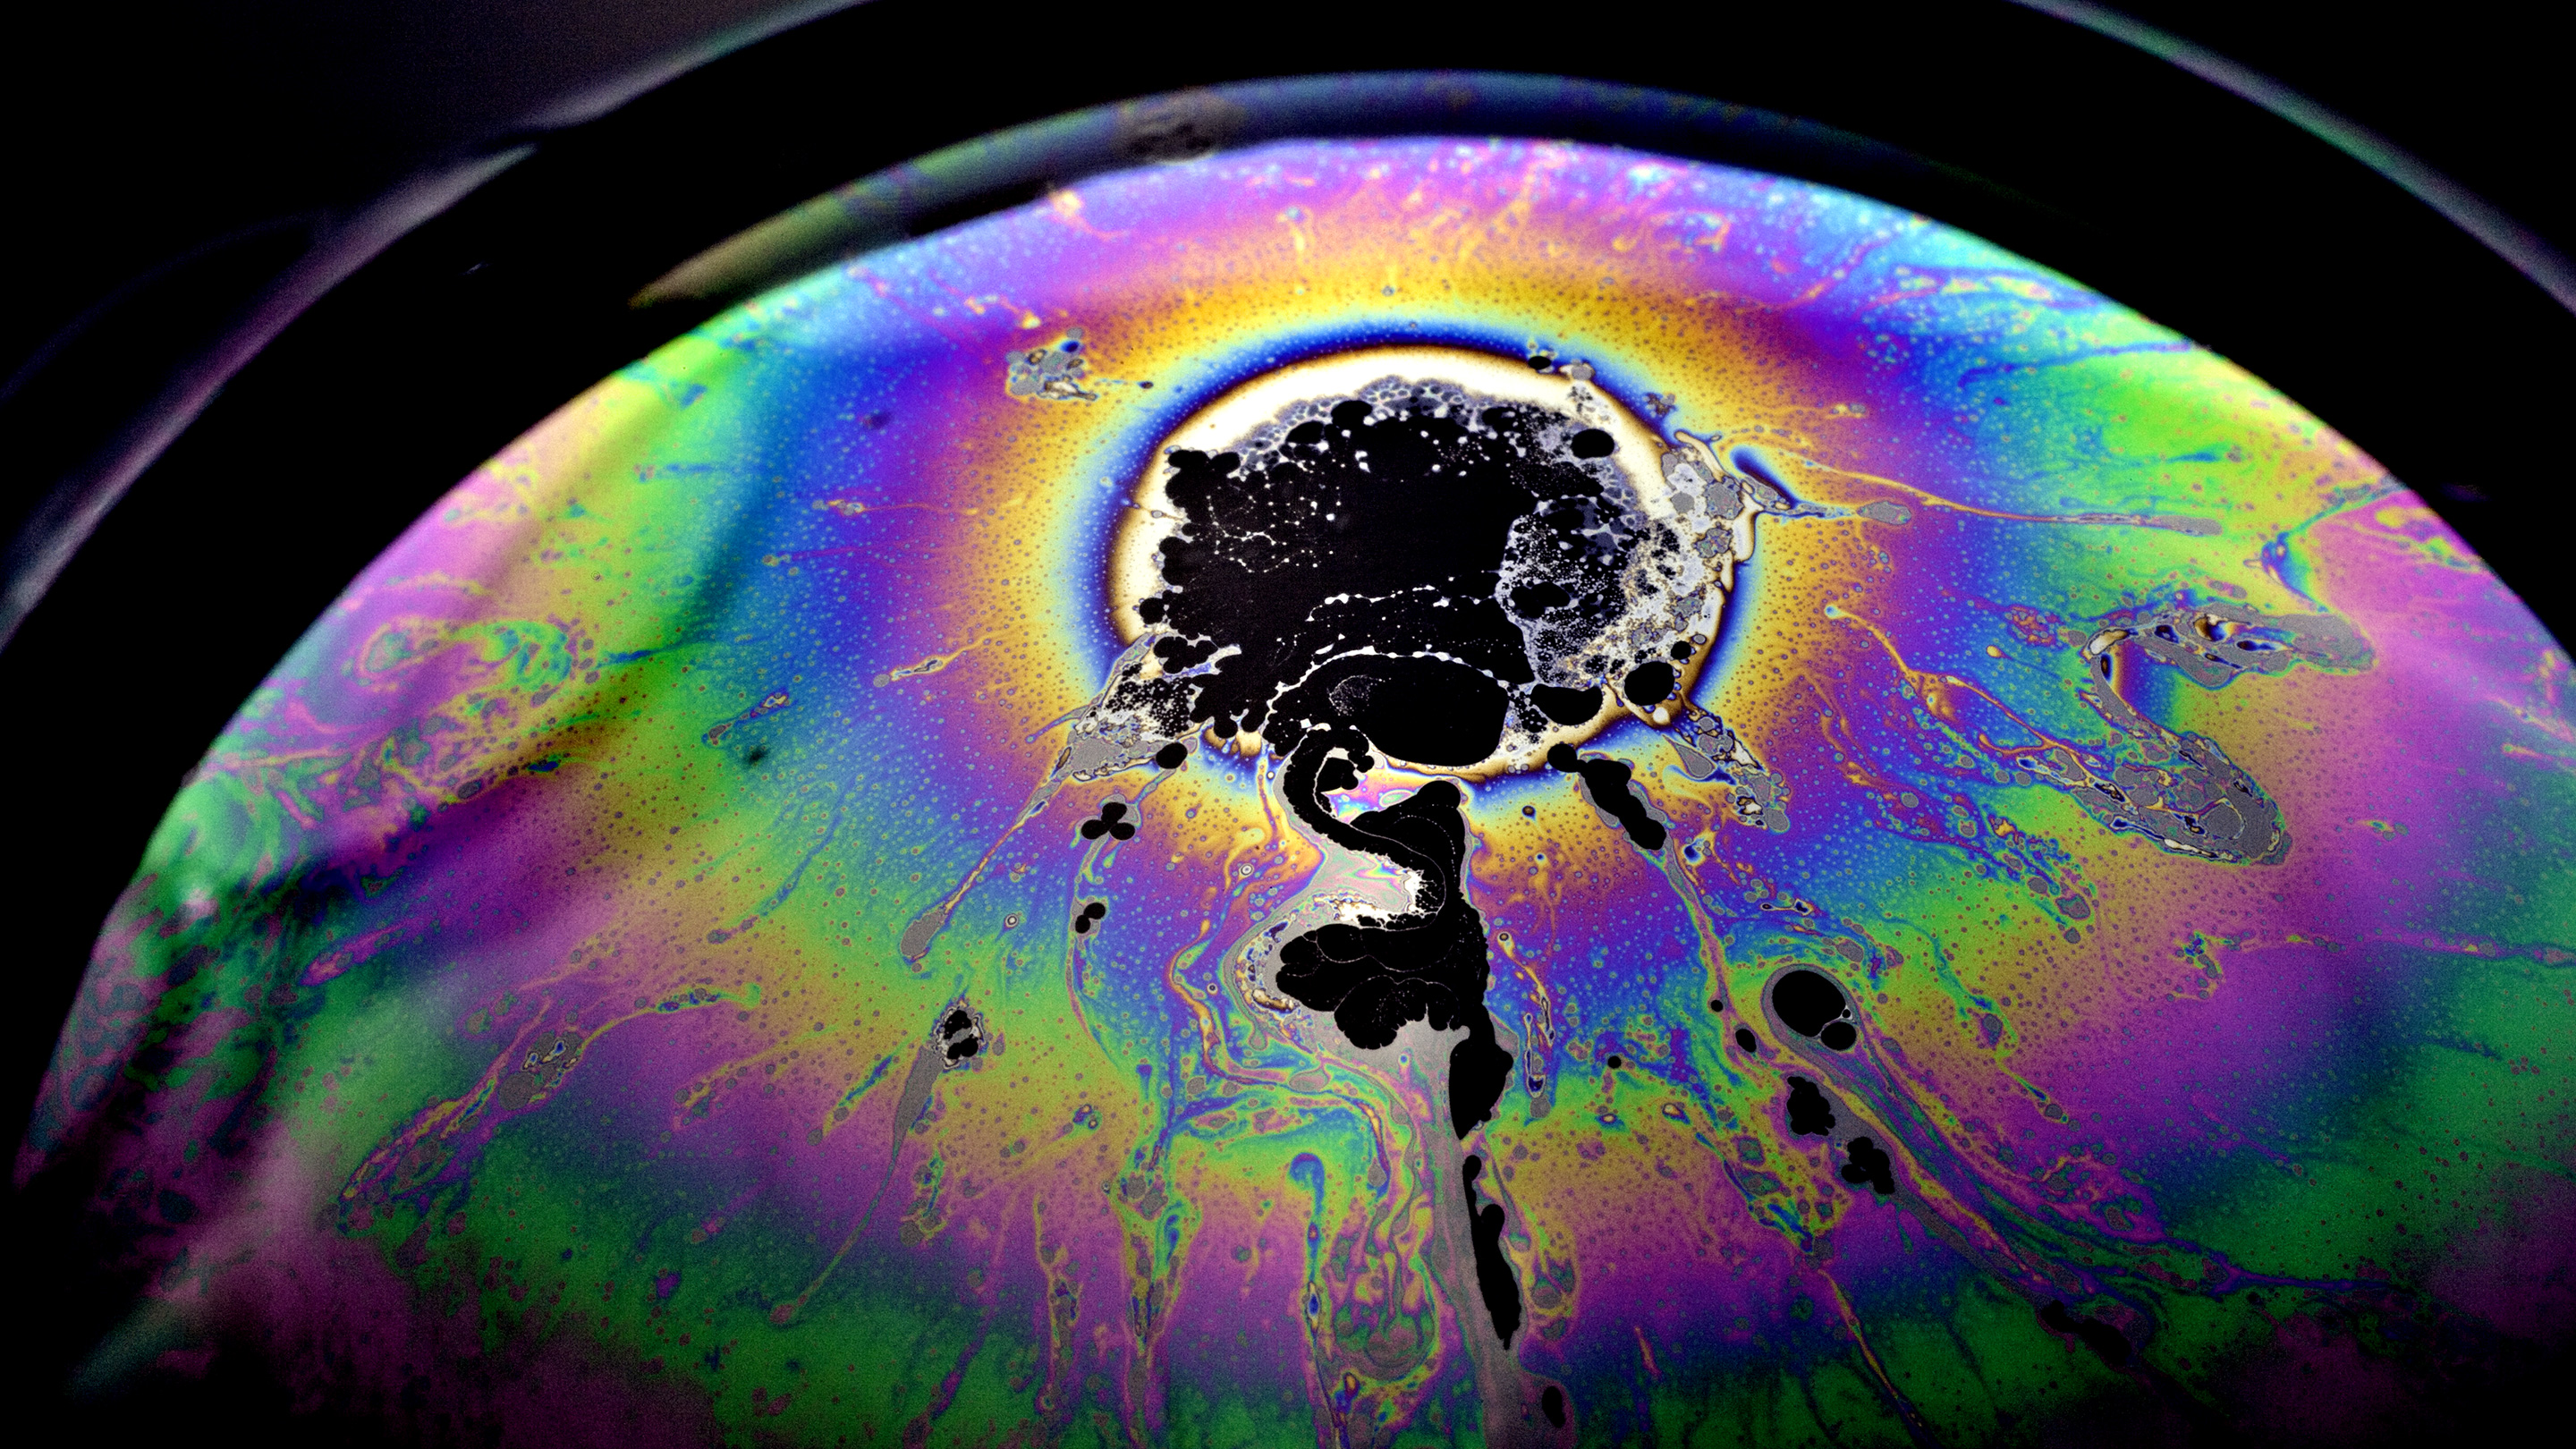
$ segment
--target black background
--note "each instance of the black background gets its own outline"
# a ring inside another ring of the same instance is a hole
[[[2576,375],[2576,320],[2429,210],[2299,131],[2135,51],[1995,0],[1836,5],[1755,17],[1712,5],[1628,4],[1597,24],[1328,1],[1265,13],[1258,32],[1228,33],[1201,6],[975,7],[883,0],[719,60],[589,124],[556,125],[629,75],[784,6],[757,0],[378,0],[62,7],[17,17],[0,61],[8,197],[0,340],[0,520],[10,531],[337,220],[407,174],[535,135],[539,153],[392,250],[291,328],[140,481],[0,658],[0,753],[10,777],[7,954],[17,1001],[0,1048],[0,1120],[14,1140],[96,928],[183,774],[254,683],[351,574],[457,477],[584,385],[698,319],[680,311],[632,312],[624,299],[680,258],[817,191],[952,140],[1077,106],[1215,80],[1373,67],[1550,71],[1706,94],[1829,122],[1982,179],[1890,196],[2063,269],[2252,367],[2422,490],[2563,636],[2570,601],[2553,526],[2567,465],[2553,435]],[[2130,3],[2127,12],[2246,62],[2388,137],[2571,250],[2563,49],[2523,7],[2465,0],[2412,16],[2297,0],[2297,4]],[[11,1199],[10,1237],[39,1332],[11,1360],[28,1408],[54,1402],[69,1369],[120,1313],[132,1285],[91,1267],[74,1211],[84,1167],[78,1162]],[[235,1356],[207,1379],[80,1411],[101,1428],[143,1414],[211,1411],[273,1420],[284,1401]],[[329,1417],[298,1421],[294,1436],[340,1434]]]

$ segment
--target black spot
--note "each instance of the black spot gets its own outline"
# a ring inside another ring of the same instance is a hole
[[[1857,1030],[1851,1022],[1838,1020],[1826,1024],[1817,1037],[1824,1046],[1836,1051],[1849,1050],[1857,1041]]]
[[[1096,921],[1105,917],[1108,908],[1106,902],[1101,900],[1094,900],[1086,904],[1082,913],[1085,917]]]
[[[1552,1427],[1562,1428],[1566,1421],[1564,1397],[1559,1386],[1550,1385],[1541,1394],[1541,1411]]]
[[[1484,1164],[1478,1156],[1469,1155],[1462,1166],[1462,1182],[1470,1217],[1471,1235],[1481,1294],[1498,1337],[1507,1347],[1522,1323],[1520,1292],[1508,1258],[1501,1250],[1500,1239],[1506,1220],[1506,1210],[1498,1204],[1481,1204],[1475,1184]]]
[[[1606,1058],[1606,1066],[1613,1071],[1622,1067],[1624,1063],[1621,1055],[1613,1053]]]
[[[1734,1038],[1740,1049],[1750,1052],[1757,1050],[1757,1038],[1748,1028],[1738,1027],[1734,1034]]]
[[[1151,380],[1139,380],[1137,386],[1142,390],[1151,390],[1155,385]]]
[[[1671,665],[1662,661],[1647,661],[1628,671],[1622,682],[1622,692],[1630,702],[1640,708],[1649,708],[1671,697],[1676,681],[1676,673]]]
[[[1077,915],[1072,924],[1074,931],[1078,934],[1087,934],[1092,928],[1092,918],[1087,915]]]
[[[1559,725],[1575,726],[1587,723],[1599,713],[1604,695],[1597,686],[1578,689],[1539,684],[1530,691],[1532,700],[1546,717]]]
[[[1829,1136],[1837,1121],[1828,1102],[1812,1080],[1792,1075],[1788,1080],[1791,1089],[1787,1105],[1788,1124],[1793,1134]]]
[[[1531,805],[1523,805],[1521,812],[1525,818],[1534,818],[1536,813],[1535,807]]]
[[[166,1188],[159,1191],[156,1198],[156,1204],[163,1219],[171,1224],[185,1224],[193,1221],[199,1212],[198,1206],[190,1196],[175,1189]],[[1517,1306],[1515,1305],[1515,1321],[1517,1321]]]
[[[1533,370],[1542,373],[1550,370],[1555,365],[1555,358],[1552,353],[1539,352],[1529,355],[1526,361]]]
[[[973,1024],[973,1018],[965,1011],[960,1009],[952,1012],[943,1023],[941,1029],[943,1034],[951,1034],[970,1029]]]
[[[1857,1185],[1867,1183],[1880,1196],[1891,1196],[1895,1190],[1891,1158],[1868,1137],[1856,1137],[1849,1144],[1849,1161],[1839,1175],[1847,1182]]]
[[[1827,1023],[1843,1017],[1848,1012],[1848,1004],[1842,992],[1831,979],[1815,971],[1800,968],[1786,973],[1772,989],[1772,1004],[1783,1023],[1803,1036],[1815,1037]]]
[[[767,758],[770,749],[765,745],[755,745],[745,753],[744,760],[747,765],[758,765]]]
[[[1612,435],[1602,429],[1585,429],[1575,434],[1570,441],[1570,449],[1576,457],[1586,459],[1606,457],[1615,452],[1617,444]]]
[[[1694,651],[1694,646],[1687,641],[1676,641],[1670,648],[1669,652],[1672,658],[1677,661],[1686,661],[1691,657]]]
[[[2054,1331],[2076,1337],[2095,1353],[2107,1365],[2114,1368],[2126,1366],[2134,1351],[2126,1336],[2110,1325],[2095,1319],[2072,1316],[2061,1302],[2052,1302],[2039,1312],[2042,1322]]]
[[[1507,1081],[1514,1058],[1499,1045],[1483,997],[1489,978],[1482,919],[1461,888],[1467,834],[1457,785],[1437,779],[1395,804],[1345,822],[1334,815],[1320,787],[1328,759],[1360,749],[1359,739],[1337,727],[1307,735],[1290,755],[1281,777],[1284,797],[1309,827],[1345,847],[1410,868],[1424,884],[1416,910],[1404,916],[1369,923],[1333,922],[1289,940],[1281,950],[1277,988],[1314,1010],[1329,1012],[1345,1037],[1364,1050],[1388,1046],[1405,1022],[1424,1019],[1437,1032],[1464,1026],[1468,1034],[1452,1050],[1448,1069],[1452,1126],[1461,1140],[1489,1116]]]
[[[1645,804],[1631,789],[1632,768],[1624,762],[1600,758],[1582,759],[1570,744],[1560,743],[1552,747],[1547,758],[1550,765],[1561,772],[1579,774],[1593,803],[1619,821],[1625,831],[1640,848],[1651,852],[1662,849],[1668,837],[1664,825],[1652,817]]]
[[[1187,747],[1183,743],[1175,742],[1163,747],[1155,756],[1155,762],[1158,767],[1167,770],[1177,769],[1186,761],[1188,754]]]
[[[1718,998],[1712,998],[1709,1002],[1709,1007],[1712,1012],[1722,1012],[1724,1008],[1722,999]]]

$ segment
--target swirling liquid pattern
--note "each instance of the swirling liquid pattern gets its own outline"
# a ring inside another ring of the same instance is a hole
[[[258,1358],[308,1406],[382,1416],[390,1433],[636,1443],[1940,1441],[2354,1435],[2425,1424],[2568,1341],[2576,761],[2564,652],[2424,506],[2357,450],[2238,368],[2068,280],[1917,215],[1782,178],[1573,144],[1296,142],[1118,174],[819,273],[727,313],[583,394],[460,485],[353,584],[238,714],[182,791],[99,942],[17,1171],[92,1154],[99,1216],[150,1284],[116,1361],[185,1369],[208,1349]],[[1068,768],[1069,735],[1129,654],[1111,556],[1172,435],[1233,388],[1365,348],[1451,348],[1579,386],[1761,504],[1687,700],[1611,718],[1558,767],[1431,773],[1381,758],[1352,769],[1340,815],[1459,799],[1462,892],[1488,944],[1484,1006],[1513,1066],[1489,1119],[1453,1131],[1431,1024],[1365,1051],[1265,975],[1261,942],[1423,900],[1421,874],[1333,846],[1282,800],[1283,732]]]

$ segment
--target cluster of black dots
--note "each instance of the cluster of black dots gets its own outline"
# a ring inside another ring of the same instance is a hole
[[[1123,801],[1110,800],[1101,804],[1099,818],[1083,822],[1078,830],[1084,840],[1097,840],[1105,834],[1116,840],[1131,839],[1137,832],[1137,827],[1124,818],[1130,809]]]
[[[1085,905],[1073,920],[1073,929],[1078,934],[1088,934],[1097,922],[1105,917],[1107,910],[1106,902],[1099,900],[1093,900]]]

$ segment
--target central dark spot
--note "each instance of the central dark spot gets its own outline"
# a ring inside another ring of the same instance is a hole
[[[1629,607],[1622,580],[1640,546],[1672,542],[1619,499],[1611,436],[1534,404],[1474,400],[1447,385],[1424,384],[1380,399],[1303,405],[1285,432],[1261,431],[1236,452],[1171,451],[1164,493],[1185,521],[1154,555],[1164,589],[1137,604],[1139,616],[1167,634],[1154,647],[1165,677],[1137,683],[1171,735],[1195,726],[1264,730],[1275,714],[1305,723],[1348,722],[1396,759],[1450,767],[1475,764],[1493,754],[1505,725],[1588,722],[1599,706],[1564,720],[1588,686],[1567,663]],[[1530,694],[1542,682],[1559,691],[1543,703]]]
[[[1552,1427],[1563,1428],[1566,1420],[1564,1398],[1561,1388],[1550,1384],[1541,1394],[1541,1411]]]

